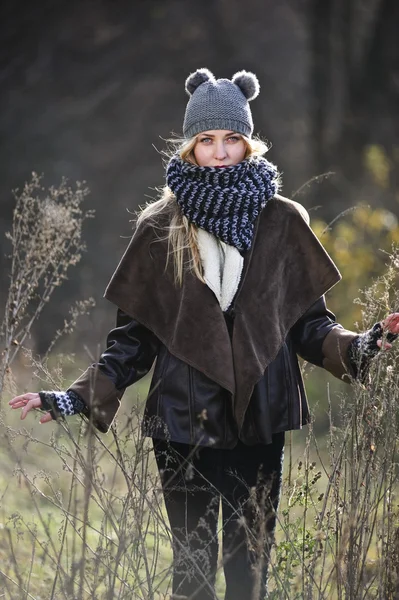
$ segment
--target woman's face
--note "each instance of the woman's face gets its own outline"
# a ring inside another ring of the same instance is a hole
[[[198,134],[194,150],[194,156],[199,166],[212,167],[225,167],[235,165],[244,160],[246,152],[246,144],[241,135],[232,131],[224,130],[209,130]]]

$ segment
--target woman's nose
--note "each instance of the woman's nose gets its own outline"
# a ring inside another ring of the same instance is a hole
[[[227,155],[225,146],[223,142],[219,142],[221,143],[217,143],[215,149],[215,158],[219,160],[221,160],[225,159]]]

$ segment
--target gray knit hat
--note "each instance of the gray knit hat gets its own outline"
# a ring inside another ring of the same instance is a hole
[[[202,68],[191,74],[186,80],[185,88],[190,97],[186,109],[183,126],[183,134],[185,138],[189,138],[203,131],[215,129],[222,129],[234,131],[251,138],[253,130],[253,123],[251,111],[249,105],[249,101],[257,97],[260,89],[258,79],[253,73],[245,71],[237,72],[231,80],[225,79],[216,79],[208,69]]]

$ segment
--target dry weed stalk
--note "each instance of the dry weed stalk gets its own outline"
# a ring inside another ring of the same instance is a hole
[[[285,490],[287,499],[279,515],[281,532],[272,567],[276,584],[269,595],[273,600],[288,598],[292,600],[394,600],[398,597],[399,581],[398,576],[399,566],[397,549],[399,532],[398,485],[398,462],[397,441],[399,435],[397,409],[399,398],[399,379],[397,368],[398,349],[396,344],[390,353],[381,353],[373,362],[366,385],[354,382],[350,393],[328,394],[330,425],[328,444],[328,458],[318,449],[318,442],[311,428],[303,462],[299,463],[297,475],[291,473]],[[399,263],[399,251],[393,248],[385,274],[374,281],[357,302],[362,305],[363,317],[362,330],[398,308],[397,274]],[[310,448],[316,448],[320,467],[310,460]]]
[[[40,176],[33,172],[31,181],[26,184],[21,192],[15,191],[15,205],[11,232],[5,234],[11,244],[11,261],[9,290],[0,333],[3,347],[1,356],[0,373],[0,399],[2,394],[6,377],[11,375],[11,367],[20,350],[30,334],[33,323],[38,320],[45,306],[49,302],[54,290],[64,282],[69,268],[77,264],[85,247],[82,237],[82,227],[86,219],[94,216],[92,211],[83,212],[82,203],[88,192],[87,186],[78,182],[73,190],[64,179],[58,188],[50,187],[47,191],[42,185]],[[77,305],[71,316],[73,322],[77,311],[87,311],[88,305],[85,303]],[[65,328],[71,328],[65,323]]]

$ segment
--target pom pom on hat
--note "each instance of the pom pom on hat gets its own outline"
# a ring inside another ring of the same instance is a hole
[[[198,87],[203,83],[207,81],[215,81],[215,77],[208,69],[204,68],[199,68],[194,73],[190,74],[185,83],[185,88],[187,93],[191,96]]]
[[[247,100],[250,101],[257,97],[260,91],[260,87],[258,79],[254,73],[243,70],[233,74],[232,82],[238,86],[244,95]]]

